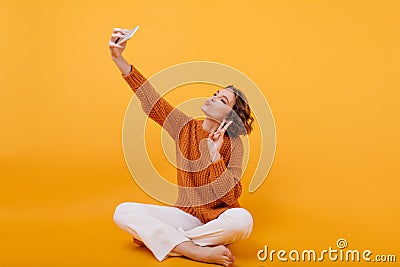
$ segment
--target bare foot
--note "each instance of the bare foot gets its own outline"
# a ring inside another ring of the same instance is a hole
[[[203,247],[196,245],[190,241],[186,241],[176,246],[172,251],[172,252],[180,254],[185,256],[193,260],[202,262],[211,263],[222,265],[226,267],[230,267],[233,266],[234,258],[230,250],[226,247],[222,245],[217,246],[213,247],[209,247],[207,246]]]
[[[144,247],[145,245],[142,241],[137,239],[134,237],[133,238],[133,243],[139,246],[140,247]]]
[[[198,253],[200,254],[198,260],[200,261],[219,264],[224,266],[229,267],[233,266],[234,258],[230,250],[226,247],[222,245],[214,247],[202,247],[203,252]]]

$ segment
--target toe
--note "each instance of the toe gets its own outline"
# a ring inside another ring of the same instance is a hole
[[[234,262],[232,261],[234,261],[234,257],[230,250],[227,248],[226,249],[226,255],[229,257],[230,261]]]

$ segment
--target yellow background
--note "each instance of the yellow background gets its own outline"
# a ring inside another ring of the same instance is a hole
[[[263,90],[273,112],[277,133],[277,149],[273,166],[265,183],[253,194],[243,192],[241,204],[252,212],[255,221],[253,234],[249,239],[230,246],[236,258],[236,266],[277,266],[283,264],[277,261],[260,263],[255,254],[266,245],[273,249],[308,249],[321,250],[336,246],[336,240],[341,237],[346,238],[350,249],[370,249],[376,254],[400,254],[398,247],[400,215],[399,180],[400,147],[399,90],[399,17],[400,5],[397,1],[108,1],[8,1],[3,3],[0,12],[1,53],[0,96],[0,161],[1,167],[0,266],[204,266],[181,258],[170,258],[160,265],[145,248],[134,248],[128,235],[113,224],[112,217],[115,206],[124,201],[156,202],[140,190],[128,173],[122,152],[121,137],[124,113],[132,95],[110,58],[107,44],[113,27],[141,27],[128,46],[126,58],[148,76],[174,64],[196,60],[214,61],[229,65],[245,73]],[[361,264],[336,262],[336,266],[357,265]],[[305,265],[297,262],[288,264],[295,266]],[[247,189],[246,175],[243,182]]]

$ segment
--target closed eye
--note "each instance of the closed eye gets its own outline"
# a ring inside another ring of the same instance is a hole
[[[227,102],[224,98],[227,98],[224,96],[223,95],[221,99],[220,99],[222,103],[224,103],[226,106]],[[217,93],[214,93],[213,96],[217,96]]]

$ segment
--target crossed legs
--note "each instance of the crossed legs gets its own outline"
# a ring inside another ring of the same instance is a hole
[[[114,216],[114,221],[120,228],[130,233],[134,238],[143,242],[153,253],[157,260],[161,261],[167,257],[174,255],[185,256],[194,260],[204,262],[215,263],[226,266],[230,266],[233,262],[234,258],[230,251],[224,246],[236,241],[247,238],[251,232],[253,223],[252,218],[250,213],[244,209],[240,208],[236,208],[228,209],[216,219],[204,224],[195,217],[177,208],[173,207],[127,202],[119,205],[116,210]]]

